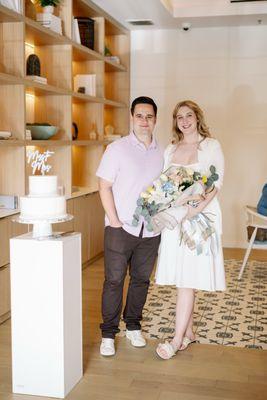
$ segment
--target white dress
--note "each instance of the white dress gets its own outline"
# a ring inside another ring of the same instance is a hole
[[[179,242],[179,224],[172,230],[165,228],[162,232],[156,273],[155,278],[158,285],[175,285],[179,288],[191,288],[210,291],[222,290],[226,289],[225,280],[224,263],[221,242],[221,209],[216,195],[203,211],[212,213],[211,217],[217,236],[219,244],[218,250],[214,256],[211,251],[208,255],[203,253],[198,256],[194,250],[190,250],[185,244]],[[202,172],[200,163],[190,165],[191,169]],[[172,164],[165,161],[165,169]]]

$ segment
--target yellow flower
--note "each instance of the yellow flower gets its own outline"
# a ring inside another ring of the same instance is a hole
[[[151,194],[155,193],[154,192],[154,188],[151,186],[150,185],[147,189],[147,192]]]
[[[202,180],[202,181],[205,185],[207,181],[207,176],[203,175]]]
[[[143,192],[139,195],[143,198],[146,199],[150,197],[149,193],[145,192]]]

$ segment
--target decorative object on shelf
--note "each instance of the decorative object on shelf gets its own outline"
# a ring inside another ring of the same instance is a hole
[[[105,140],[112,141],[116,140],[121,138],[121,135],[115,134],[114,133],[114,128],[113,126],[108,124],[108,125],[105,126]]]
[[[108,47],[105,45],[104,49],[104,53],[105,57],[112,56],[112,54]]]
[[[120,64],[120,58],[117,56],[106,56],[106,59],[112,62],[114,62],[118,64]]]
[[[17,209],[18,207],[18,196],[12,195],[0,195],[0,209]]]
[[[85,94],[86,92],[86,88],[84,87],[78,87],[78,88],[77,92],[80,93]]]
[[[112,134],[114,135],[105,135],[105,140],[112,141],[114,141],[119,139],[123,136],[116,134]]]
[[[9,131],[0,131],[0,140],[5,139],[10,139],[12,135],[13,134]]]
[[[92,140],[97,140],[98,137],[96,125],[97,124],[93,123],[91,129],[89,133],[89,139]]]
[[[38,0],[34,2],[38,4],[43,8],[43,12],[46,13],[53,14],[54,10],[54,7],[56,7],[60,4],[61,0]]]
[[[107,60],[114,62],[118,64],[120,64],[120,58],[118,56],[114,55],[112,55],[112,54],[108,47],[105,44],[104,53],[104,54]]]
[[[78,90],[82,88],[85,88],[85,94],[88,95],[92,96],[96,96],[96,74],[79,74],[74,76],[74,91],[82,93]]]
[[[94,20],[88,17],[75,17],[76,20],[77,18],[80,36],[81,44],[93,50],[94,50]]]
[[[29,124],[30,123],[26,124],[26,128],[30,130],[31,132],[32,139],[37,140],[47,140],[49,139],[56,134],[59,128],[46,123],[42,123],[38,124],[39,123]]]
[[[54,7],[56,7],[60,4],[61,0],[37,0],[34,4],[39,4],[42,8],[43,9],[43,13],[37,13],[36,17],[37,23],[38,21],[41,25],[50,29],[57,33],[62,35],[62,22],[60,17],[54,15]]]
[[[55,32],[61,35],[62,35],[62,22],[60,17],[58,17],[51,13],[37,13],[36,18],[37,22],[38,22],[43,26],[50,29]]]
[[[72,122],[72,139],[75,140],[78,138],[78,127],[76,123],[74,122]]]
[[[47,78],[36,75],[27,75],[26,78],[39,83],[43,84],[47,84]]]
[[[105,134],[106,136],[111,135],[113,135],[114,131],[114,127],[112,125],[108,124],[107,126],[106,124],[104,131],[105,129]]]
[[[40,61],[39,57],[35,54],[30,54],[27,59],[26,72],[27,75],[35,76],[39,76],[40,78],[41,72],[41,68]]]

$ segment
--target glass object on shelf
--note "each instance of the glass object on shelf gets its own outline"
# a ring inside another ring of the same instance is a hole
[[[92,140],[97,140],[98,138],[97,130],[96,128],[96,124],[94,123],[93,122],[92,127],[89,133],[89,139]]]

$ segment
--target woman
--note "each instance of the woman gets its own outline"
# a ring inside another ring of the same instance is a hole
[[[219,177],[213,190],[205,195],[203,200],[195,207],[188,205],[188,211],[185,218],[191,218],[202,211],[210,217],[218,239],[218,250],[214,255],[212,251],[198,255],[184,244],[179,242],[179,225],[173,230],[163,229],[156,275],[156,283],[160,285],[176,285],[178,289],[176,308],[175,334],[171,342],[160,343],[155,351],[161,358],[168,359],[175,355],[178,350],[183,350],[191,343],[195,341],[195,336],[193,332],[193,317],[195,294],[195,289],[208,291],[225,290],[225,280],[223,256],[220,237],[222,232],[221,215],[220,207],[216,196],[222,185],[224,169],[224,159],[219,142],[212,138],[205,123],[203,113],[197,104],[192,101],[182,101],[176,105],[173,114],[173,129],[175,136],[175,143],[169,145],[165,151],[165,169],[172,165],[179,166],[186,166],[203,174],[207,173],[211,165],[215,166]]]

